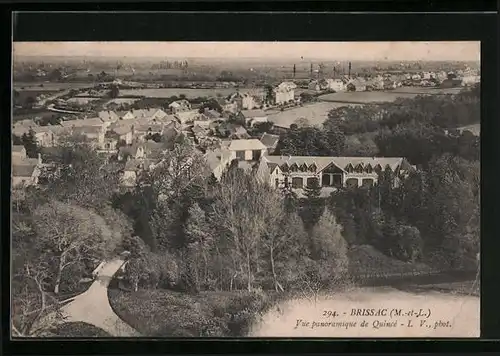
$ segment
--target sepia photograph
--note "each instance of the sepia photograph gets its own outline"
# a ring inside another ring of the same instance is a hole
[[[122,337],[293,338],[453,338],[480,337],[480,116],[481,48],[479,41],[414,42],[12,42],[11,338],[118,338]]]

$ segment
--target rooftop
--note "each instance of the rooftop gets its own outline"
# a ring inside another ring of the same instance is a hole
[[[278,135],[274,135],[266,133],[264,133],[261,138],[260,140],[265,146],[269,148],[273,148],[278,144],[279,140],[280,137]]]
[[[256,139],[242,139],[240,140],[232,140],[229,146],[229,149],[233,151],[254,150],[263,150],[267,149],[265,145],[260,141]]]
[[[28,162],[19,163],[15,163],[12,167],[12,176],[15,177],[31,177],[34,171],[37,166],[38,162],[35,158],[33,163],[32,160],[26,161]]]

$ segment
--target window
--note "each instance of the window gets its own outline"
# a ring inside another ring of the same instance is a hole
[[[363,173],[364,169],[362,164],[358,164],[355,169],[356,173]]]
[[[309,167],[309,171],[312,172],[316,172],[316,170],[317,168],[315,164],[313,164]]]
[[[300,170],[304,172],[307,172],[308,168],[305,162],[301,167]]]
[[[295,177],[293,178],[292,179],[292,187],[296,189],[303,188],[303,179],[300,177]]]
[[[261,157],[261,151],[259,150],[253,150],[252,152],[252,156],[253,160],[257,160],[256,161],[260,159]]]
[[[275,187],[278,188],[279,186],[279,180],[277,177],[275,180]]]
[[[365,168],[365,172],[371,174],[373,171],[373,169],[371,165],[369,163]]]
[[[295,172],[298,170],[298,166],[296,164],[292,164],[290,168],[290,171]]]
[[[335,174],[333,175],[332,176],[332,183],[331,185],[335,187],[341,187],[342,185],[342,175],[340,174]]]
[[[346,186],[349,187],[358,187],[358,179],[354,178],[350,178],[346,180]]]
[[[352,165],[350,164],[347,165],[345,170],[349,173],[353,173],[354,171],[354,169]]]
[[[285,177],[284,180],[284,184],[285,188],[288,188],[289,184],[288,179],[288,177]]]
[[[373,179],[363,179],[362,182],[362,186],[365,187],[372,187],[374,182]]]
[[[307,185],[308,187],[312,187],[316,184],[318,183],[318,178],[312,177],[311,178],[307,178]]]
[[[241,160],[245,160],[245,151],[236,151],[236,159]]]
[[[331,178],[330,174],[323,174],[322,177],[322,186],[331,186],[332,182],[331,184]]]

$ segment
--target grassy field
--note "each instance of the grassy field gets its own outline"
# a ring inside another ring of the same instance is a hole
[[[394,90],[386,91],[353,92],[344,92],[332,93],[319,96],[319,99],[323,101],[341,102],[348,103],[365,103],[388,102],[392,102],[399,98],[412,98],[419,95],[433,95],[456,94],[463,88],[434,88],[412,87],[402,87]]]
[[[283,111],[272,112],[268,117],[268,120],[273,122],[276,125],[283,127],[288,127],[296,121],[297,119],[304,118],[308,120],[310,125],[322,125],[326,119],[330,110],[347,105],[343,103],[329,102],[316,102],[314,103],[306,104],[302,107],[298,107]]]
[[[129,292],[111,288],[107,290],[110,302],[114,312],[127,323],[143,335],[153,337],[157,336],[166,337],[197,337],[201,336],[228,337],[241,336],[246,334],[256,314],[264,310],[266,306],[271,305],[269,298],[259,294],[244,292],[203,292],[197,295],[184,293],[180,293],[167,290],[141,290],[137,292]]]
[[[143,96],[151,98],[168,98],[172,96],[177,96],[184,95],[188,98],[205,97],[218,97],[216,96],[226,97],[235,92],[237,90],[234,88],[210,89],[200,89],[178,88],[161,88],[159,89],[126,89],[120,90],[120,96]],[[252,90],[248,89],[240,88],[239,91],[243,93]]]
[[[91,87],[94,85],[92,83],[74,82],[35,82],[31,83],[15,82],[13,84],[14,89],[18,90],[22,90],[24,87],[24,90],[36,89],[39,90],[56,91],[70,89],[77,89]],[[40,84],[43,84],[43,87],[40,87]]]

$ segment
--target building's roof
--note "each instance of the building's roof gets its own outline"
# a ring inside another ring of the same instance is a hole
[[[103,123],[101,119],[97,117],[93,118],[88,118],[79,120],[61,121],[61,126],[66,127],[74,127],[93,126],[99,126],[99,127],[103,126]]]
[[[260,141],[268,148],[274,148],[278,144],[279,140],[280,137],[278,135],[274,135],[266,133],[264,133],[261,138]]]
[[[265,156],[265,159],[270,163],[278,164],[280,166],[286,164],[289,166],[293,164],[301,165],[305,164],[309,166],[315,163],[318,172],[322,170],[332,163],[343,170],[347,168],[350,163],[354,168],[359,164],[366,165],[370,164],[374,168],[378,163],[384,170],[387,165],[393,170],[396,170],[403,162],[403,158],[399,157],[337,157],[315,156]]]
[[[267,149],[266,146],[256,139],[243,139],[239,140],[232,140],[229,146],[229,149],[234,151],[251,150],[258,150]]]
[[[30,177],[32,176],[34,171],[38,164],[38,160],[34,159],[29,159],[31,160],[27,160],[20,163],[16,162],[12,167],[12,176],[17,177]]]
[[[195,110],[190,110],[192,111],[179,112],[175,114],[175,118],[176,116],[181,122],[185,122],[186,121],[191,120],[198,116],[200,114]]]
[[[78,126],[76,127],[72,128],[73,132],[83,134],[99,134],[102,132],[102,128],[97,126]]]
[[[101,111],[98,113],[98,117],[104,122],[115,121],[119,119],[118,115],[113,111],[109,111]]]
[[[280,90],[286,91],[291,90],[297,88],[297,86],[295,83],[291,82],[283,82],[277,86],[274,90],[277,91],[282,91]]]
[[[210,119],[214,119],[222,117],[221,116],[221,115],[218,111],[214,110],[208,110],[204,112],[204,115]]]
[[[23,145],[13,145],[12,148],[12,152],[21,152],[26,149],[25,148]]]
[[[245,117],[246,118],[265,117],[269,116],[268,115],[264,110],[256,109],[252,110],[242,110],[241,112]]]
[[[152,132],[161,132],[163,129],[163,125],[161,124],[156,124],[152,122],[152,123],[147,124],[143,124],[134,126],[134,130],[138,132],[147,132],[151,129]]]
[[[194,125],[192,129],[193,133],[202,133],[206,132],[206,129],[198,125]]]
[[[181,107],[189,107],[190,105],[189,101],[185,99],[181,99],[173,102],[168,105],[170,107],[178,108]]]
[[[38,126],[38,125],[34,120],[28,119],[23,119],[25,120],[21,120],[14,123],[14,127],[19,126],[23,126],[27,128],[32,127]]]

